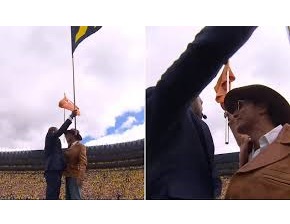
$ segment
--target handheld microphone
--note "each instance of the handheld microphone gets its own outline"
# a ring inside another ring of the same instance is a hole
[[[204,114],[202,114],[202,118],[205,119],[207,119],[207,116]]]

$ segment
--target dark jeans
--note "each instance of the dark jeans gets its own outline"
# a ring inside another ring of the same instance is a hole
[[[59,199],[61,184],[62,171],[45,171],[45,174],[44,174],[46,181],[46,199],[49,200],[57,200]]]
[[[66,200],[81,200],[81,190],[79,186],[78,187],[76,178],[70,177],[66,177],[66,187],[65,196]]]

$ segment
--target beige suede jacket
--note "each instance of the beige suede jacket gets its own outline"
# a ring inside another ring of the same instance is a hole
[[[77,142],[73,144],[72,145],[69,149],[66,150],[64,154],[65,156],[67,166],[64,172],[64,175],[67,177],[73,177],[78,178],[83,181],[84,177],[85,177],[85,173],[87,165],[87,161],[86,148],[85,146],[78,142]]]
[[[252,160],[243,166],[235,173],[230,182],[226,194],[225,199],[290,199],[290,125],[286,123],[274,142],[270,144],[257,156]]]

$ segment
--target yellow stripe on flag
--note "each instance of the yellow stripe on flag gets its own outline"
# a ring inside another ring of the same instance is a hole
[[[83,36],[86,34],[88,27],[89,26],[80,26],[75,38],[75,43]]]

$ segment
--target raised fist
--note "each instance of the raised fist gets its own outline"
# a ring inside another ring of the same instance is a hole
[[[71,117],[76,117],[78,113],[78,110],[76,108],[75,110],[73,110],[71,115],[73,116]]]

